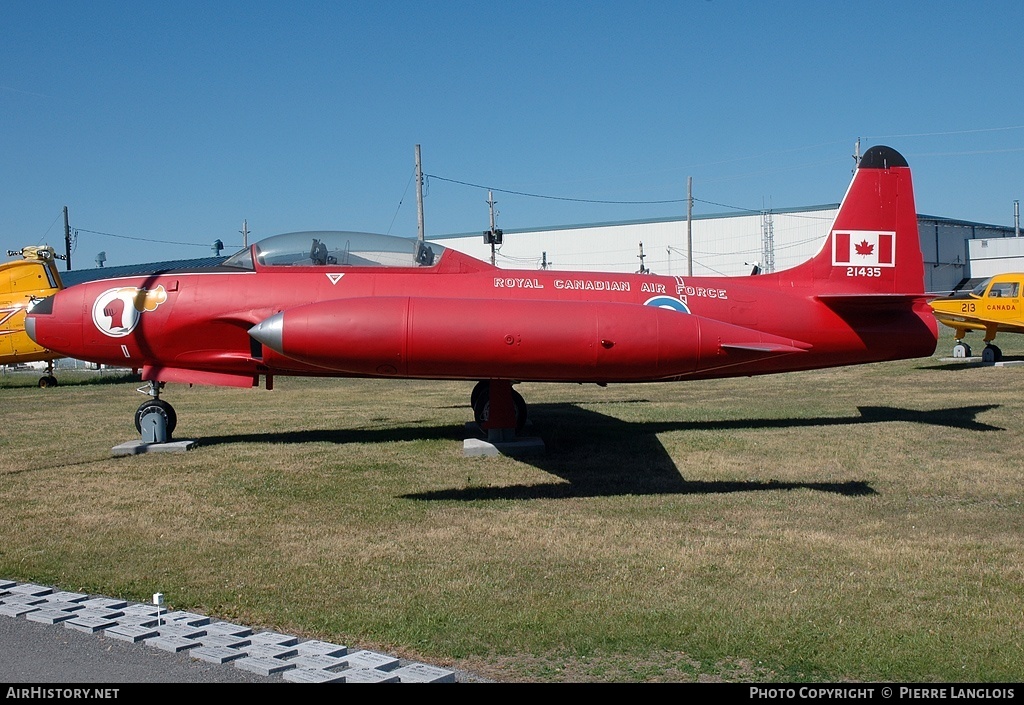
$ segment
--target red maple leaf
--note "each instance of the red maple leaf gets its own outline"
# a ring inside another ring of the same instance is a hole
[[[871,255],[874,249],[874,245],[867,242],[866,240],[862,240],[861,242],[856,244],[855,247],[856,254],[860,255],[865,256]]]

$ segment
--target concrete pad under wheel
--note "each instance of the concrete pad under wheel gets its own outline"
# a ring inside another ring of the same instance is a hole
[[[984,362],[981,357],[975,356],[974,357],[958,358],[946,357],[948,358],[940,358],[939,361],[945,363],[956,363],[988,367],[1003,367],[1024,365],[1024,360],[1004,360],[997,362]]]
[[[112,452],[112,456],[129,456],[147,453],[166,452],[177,452],[179,453],[188,451],[195,447],[196,443],[194,440],[183,440],[160,443],[151,443],[140,440],[136,440],[123,443],[113,447]]]
[[[518,437],[513,440],[492,442],[476,438],[471,438],[464,440],[464,457],[491,457],[501,455],[513,457],[519,457],[545,454],[545,446],[543,440],[538,437]]]

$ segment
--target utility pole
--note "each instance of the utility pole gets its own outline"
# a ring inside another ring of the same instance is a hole
[[[423,175],[421,163],[421,153],[420,144],[415,144],[415,168],[417,187],[417,204],[418,226],[418,238],[421,242],[425,240],[424,209],[423,208]]]
[[[69,223],[68,207],[64,205],[63,212],[64,219],[65,241],[66,268],[69,272],[72,266],[71,253],[71,237]]]
[[[643,244],[641,241],[639,244],[639,253],[638,257],[640,260],[640,268],[638,272],[640,274],[648,274],[649,270],[644,266],[645,255],[643,251]]]
[[[858,138],[855,143],[855,147],[853,157],[855,164],[854,168],[851,171],[855,173],[859,165],[861,158],[860,150],[861,144],[860,138]]]
[[[1014,200],[1014,215],[1015,237],[1020,237],[1020,219],[1019,204],[1019,200]]]
[[[552,263],[547,260],[547,254],[545,250],[542,254],[542,258],[541,269],[546,271]]]
[[[248,248],[248,237],[247,220],[243,219],[243,227],[240,232],[243,237],[243,248]]]
[[[693,276],[692,261],[692,209],[693,205],[692,188],[692,177],[688,177],[687,182],[687,270],[688,276]]]
[[[490,229],[483,233],[485,243],[490,244],[491,250],[491,264],[495,266],[496,258],[496,245],[501,245],[503,241],[503,232],[495,227],[495,212],[494,207],[496,203],[493,199],[492,191],[488,190],[488,201],[490,216]]]

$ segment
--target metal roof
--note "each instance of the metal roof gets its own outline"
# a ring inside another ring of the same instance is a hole
[[[100,267],[58,272],[65,287],[101,279],[152,274],[170,270],[204,268],[217,266],[225,261],[225,256],[175,260],[110,267]]]

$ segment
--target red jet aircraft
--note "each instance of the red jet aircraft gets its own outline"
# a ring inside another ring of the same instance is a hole
[[[927,302],[910,170],[903,156],[889,147],[873,147],[863,157],[822,249],[808,262],[778,273],[732,277],[682,277],[586,272],[502,270],[439,244],[388,236],[346,232],[301,232],[270,237],[236,254],[215,268],[103,280],[73,286],[35,304],[27,318],[27,331],[38,344],[69,357],[139,369],[152,397],[136,411],[136,428],[150,412],[165,416],[168,439],[176,421],[174,409],[158,396],[166,382],[257,387],[262,376],[270,389],[275,375],[477,380],[471,399],[476,419],[488,431],[523,428],[527,405],[511,385],[517,381],[583,382],[600,384],[687,380],[765,374],[929,356],[937,344],[937,324]]]

